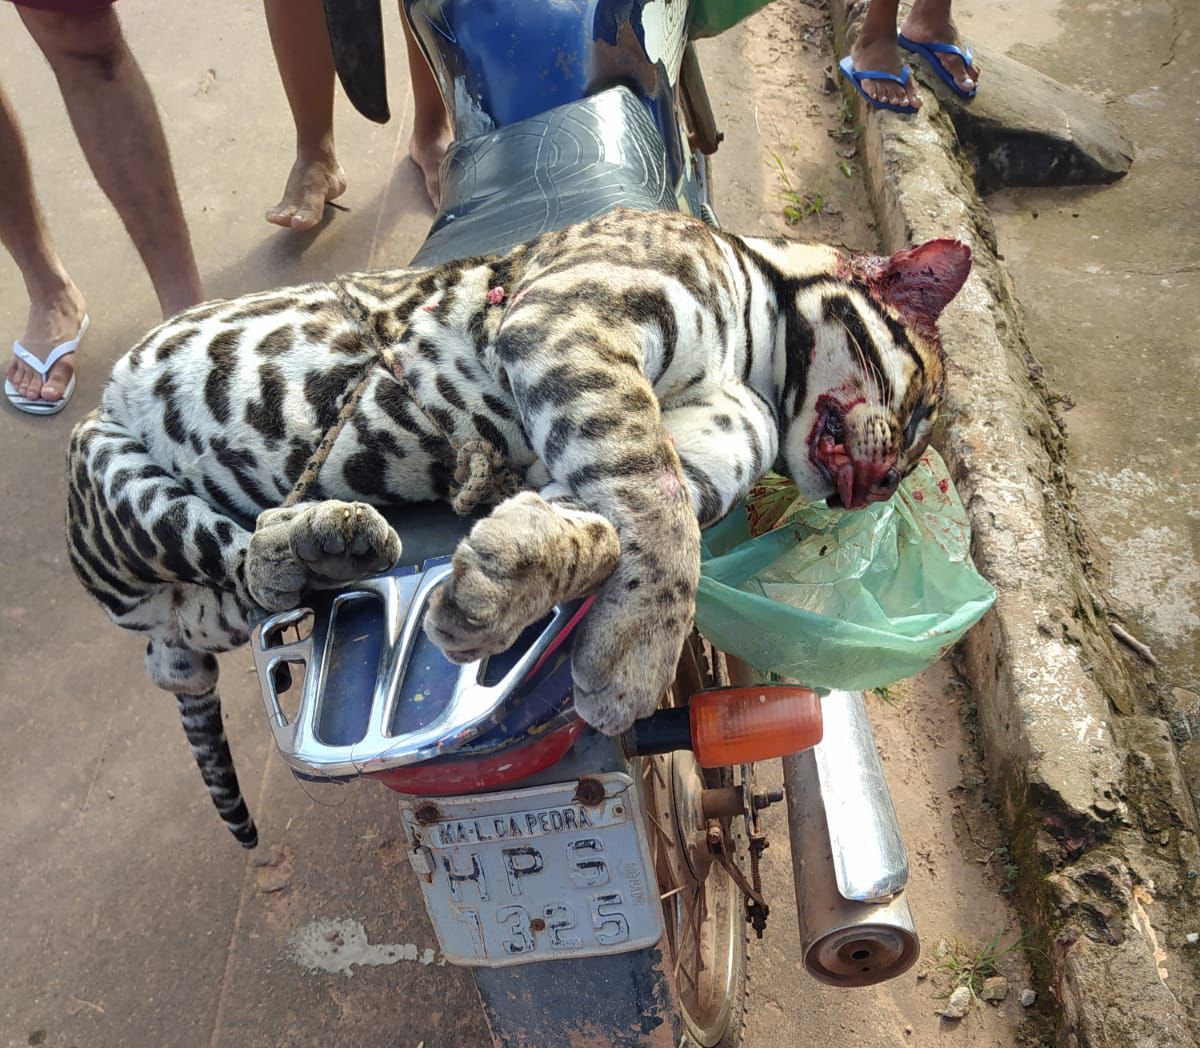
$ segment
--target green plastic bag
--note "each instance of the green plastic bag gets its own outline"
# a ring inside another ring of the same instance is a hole
[[[696,39],[710,37],[718,35],[765,6],[771,0],[695,0],[691,5],[689,29],[689,38]]]
[[[814,688],[856,690],[881,687],[923,670],[943,656],[990,607],[996,594],[970,562],[968,520],[940,457],[930,449],[893,498],[850,513],[804,502],[784,478],[767,478],[748,498],[744,507],[705,532],[696,617],[699,629],[716,647],[736,655],[761,672],[790,677]]]

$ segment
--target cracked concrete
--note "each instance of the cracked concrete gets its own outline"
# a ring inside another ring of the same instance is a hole
[[[1134,667],[1160,715],[1180,725],[1176,736],[1193,800],[1200,803],[1200,740],[1186,726],[1200,682],[1200,516],[1196,507],[1200,488],[1191,465],[1200,444],[1196,391],[1200,386],[1200,344],[1194,326],[1200,235],[1189,205],[1200,193],[1196,161],[1200,139],[1193,92],[1199,22],[1194,4],[1160,3],[1134,9],[1115,3],[1062,3],[1057,17],[1021,39],[1012,56],[1054,73],[1097,99],[1136,141],[1136,159],[1130,176],[1106,190],[1005,190],[988,198],[997,233],[1025,311],[1026,329],[1051,386],[1075,405],[1065,413],[1067,448],[1078,510],[1092,539],[1093,575],[1123,625],[1148,645],[1158,661],[1157,668]],[[1046,286],[1062,289],[1054,297],[1035,293]]]
[[[969,294],[941,325],[951,357],[950,412],[941,438],[973,522],[977,564],[1000,591],[995,609],[963,644],[964,665],[979,695],[985,750],[1022,867],[1021,896],[1058,995],[1061,1045],[1190,1045],[1195,1043],[1200,965],[1185,936],[1199,916],[1195,812],[1183,776],[1196,765],[1191,720],[1197,660],[1193,576],[1198,545],[1187,465],[1196,446],[1194,310],[1186,304],[1196,258],[1194,60],[1178,61],[1198,31],[1196,11],[1188,6],[1010,2],[955,10],[968,38],[986,42],[1093,97],[1135,142],[1133,167],[1123,180],[1105,189],[1008,189],[981,200],[958,134],[970,108],[934,102],[909,123],[867,115],[864,134],[872,183],[889,244],[949,231],[968,238],[978,251]],[[1110,624],[1123,624],[1150,645],[1160,664],[1157,673],[1113,641]],[[1004,91],[1006,63],[984,68],[980,91]]]
[[[220,825],[182,738],[174,702],[147,682],[137,637],[117,631],[74,581],[62,546],[62,450],[70,425],[95,403],[113,360],[157,321],[150,288],[116,217],[87,173],[51,78],[7,4],[0,8],[0,75],[26,128],[36,173],[61,253],[88,296],[94,326],[80,356],[79,390],[66,413],[48,421],[0,412],[7,601],[0,615],[0,788],[9,800],[0,822],[0,969],[0,1045],[226,1046],[327,1045],[477,1048],[487,1037],[476,992],[466,971],[437,963],[435,940],[397,830],[395,800],[378,784],[299,785],[274,755],[245,652],[222,659],[226,728],[263,844],[247,856]],[[337,104],[338,143],[351,184],[339,210],[314,234],[296,236],[261,221],[290,164],[290,130],[258,5],[213,0],[212,13],[182,38],[169,5],[122,10],[128,35],[161,107],[201,269],[211,295],[226,295],[403,261],[418,247],[431,215],[405,150],[409,128],[398,24],[385,10],[393,74],[393,125],[370,126]],[[966,748],[957,696],[940,669],[900,692],[876,721],[920,876],[912,895],[931,961],[922,971],[854,998],[819,985],[797,967],[797,931],[782,806],[772,809],[774,839],[765,868],[776,912],[767,940],[752,945],[752,1045],[792,1044],[809,1037],[831,1044],[931,1045],[939,1039],[942,981],[933,956],[941,939],[978,946],[1003,930],[1006,943],[1017,936],[994,817],[984,806],[976,770],[967,786],[959,762]],[[717,199],[730,228],[872,247],[875,236],[861,178],[846,177],[838,162],[857,162],[838,96],[823,91],[829,47],[825,12],[777,3],[754,24],[706,45],[705,71],[729,139],[716,160]],[[962,1043],[980,1048],[1011,1045],[1038,1021],[1014,996],[969,1016]],[[799,230],[788,224],[774,154],[800,187],[820,187],[823,205]],[[7,256],[0,253],[0,314],[9,324],[24,316],[23,291]],[[1014,983],[1030,982],[1019,952],[1003,962]],[[907,735],[912,720],[921,723],[919,747]],[[797,122],[793,99],[811,96]]]

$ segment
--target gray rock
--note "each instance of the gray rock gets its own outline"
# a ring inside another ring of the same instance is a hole
[[[1171,692],[1172,707],[1169,711],[1169,718],[1176,743],[1184,743],[1200,738],[1200,697],[1195,692],[1180,688],[1173,688]]]
[[[1051,186],[1107,184],[1125,176],[1133,160],[1133,143],[1106,115],[1100,103],[1026,65],[982,45],[973,45],[986,74],[986,86],[969,102],[958,99],[918,59],[913,66],[922,83],[934,91],[952,119],[961,142],[975,157],[980,191],[985,192],[1007,186]]]
[[[1029,1008],[1036,1002],[1037,996],[1036,992],[1028,988],[1026,988],[1021,991],[1019,1000],[1022,1007]]]
[[[979,996],[982,1000],[992,1002],[1001,1002],[1007,997],[1009,990],[1008,980],[1002,976],[994,976],[984,980]]]
[[[941,1015],[948,1020],[959,1021],[965,1017],[968,1011],[971,999],[971,991],[966,986],[959,986],[951,994]]]

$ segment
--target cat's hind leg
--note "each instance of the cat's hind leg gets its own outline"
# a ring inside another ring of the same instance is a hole
[[[246,848],[257,844],[257,833],[241,794],[222,723],[215,652],[228,650],[247,641],[249,608],[241,582],[242,560],[249,532],[193,494],[180,480],[167,474],[149,456],[139,440],[120,423],[95,412],[75,428],[68,448],[68,549],[76,575],[120,627],[148,635],[145,666],[153,682],[176,696],[188,741],[216,807],[231,832]]]
[[[334,586],[390,567],[399,556],[399,540],[375,509],[332,501],[264,511],[253,534],[199,496],[185,479],[167,473],[149,454],[138,437],[120,421],[96,411],[74,429],[68,451],[68,549],[78,577],[119,626],[148,636],[146,669],[156,685],[176,695],[188,740],[218,812],[241,844],[252,848],[258,838],[240,791],[221,720],[215,654],[246,643],[253,605],[281,611],[295,606],[304,587]]]
[[[596,591],[615,568],[621,554],[616,530],[605,518],[565,499],[547,499],[531,492],[522,492],[505,501],[473,528],[454,553],[452,577],[433,594],[425,620],[425,631],[452,661],[464,663],[508,649],[527,626],[545,616],[556,605]]]

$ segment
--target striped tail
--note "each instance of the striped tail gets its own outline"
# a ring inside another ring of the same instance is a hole
[[[243,847],[254,848],[258,842],[257,830],[242,796],[223,725],[219,695],[215,688],[199,695],[176,694],[182,722],[193,755],[219,814],[229,830]]]

